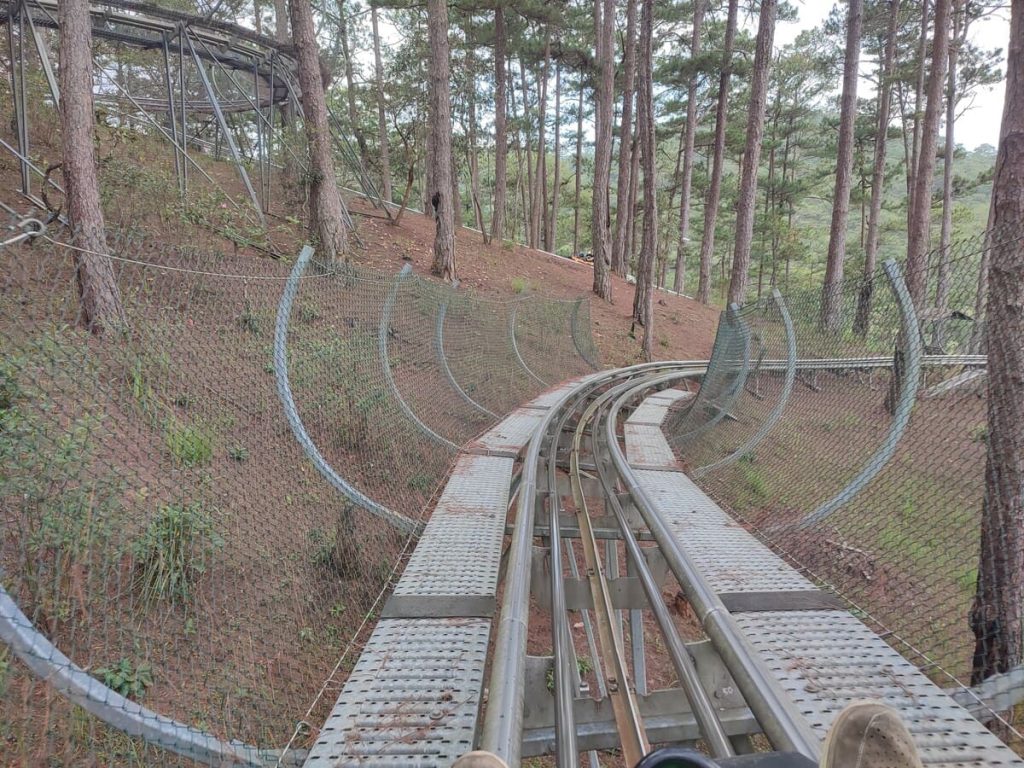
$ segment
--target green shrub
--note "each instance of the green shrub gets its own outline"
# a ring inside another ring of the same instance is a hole
[[[134,542],[131,552],[136,572],[135,585],[146,603],[159,599],[183,601],[189,598],[197,581],[206,570],[213,553],[223,545],[223,539],[216,533],[211,516],[201,504],[194,503],[183,506],[162,505],[139,539]]]
[[[95,677],[100,680],[108,687],[127,698],[137,700],[141,699],[148,688],[153,684],[152,667],[144,662],[135,667],[129,658],[124,657],[109,667],[98,668],[95,672]]]
[[[172,455],[180,464],[191,467],[203,465],[211,460],[213,453],[213,438],[209,433],[198,427],[182,424],[175,420],[168,422],[165,428],[165,441]]]

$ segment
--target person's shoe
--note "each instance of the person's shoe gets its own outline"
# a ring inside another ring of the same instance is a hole
[[[481,750],[477,750],[465,754],[460,757],[453,763],[452,768],[508,768],[507,764],[499,757],[489,752]]]
[[[875,701],[853,702],[839,713],[825,738],[820,768],[924,768],[911,735],[895,710]]]

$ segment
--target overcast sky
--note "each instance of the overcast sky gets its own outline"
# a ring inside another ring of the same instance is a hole
[[[969,149],[973,149],[982,144],[997,145],[1001,119],[1004,93],[1004,82],[994,86],[978,90],[971,108],[958,118],[955,125],[955,141]],[[826,19],[833,4],[825,0],[790,0],[798,7],[799,17],[798,22],[790,23],[780,22],[777,26],[775,38],[776,48],[792,42],[800,31],[818,26]],[[985,48],[1001,48],[1003,56],[1001,67],[1005,71],[1005,58],[1009,35],[1009,20],[1003,11],[972,23],[970,38],[975,44]]]

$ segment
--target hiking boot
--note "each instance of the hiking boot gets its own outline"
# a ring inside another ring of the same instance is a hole
[[[896,711],[876,701],[860,701],[852,703],[842,710],[836,718],[825,739],[820,768],[924,768],[911,735],[904,725]]]
[[[489,752],[481,750],[477,750],[465,754],[460,757],[453,763],[452,768],[508,768],[507,764],[499,757]]]

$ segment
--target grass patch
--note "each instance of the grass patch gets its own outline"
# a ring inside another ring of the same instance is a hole
[[[215,531],[212,517],[200,503],[184,505],[161,505],[157,514],[131,548],[136,571],[135,585],[144,602],[151,603],[158,600],[185,601],[190,597],[200,577],[205,573],[214,552],[223,545],[223,540]]]
[[[514,293],[518,294],[522,294],[528,291],[530,287],[529,281],[524,278],[518,277],[511,280],[511,286]]]
[[[213,439],[209,432],[195,426],[183,424],[176,420],[169,420],[165,428],[165,441],[170,452],[178,463],[188,467],[194,467],[207,464],[211,460],[213,453]]]

